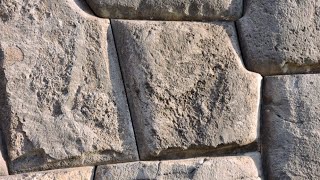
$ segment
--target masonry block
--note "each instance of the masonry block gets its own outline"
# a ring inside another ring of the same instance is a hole
[[[144,160],[158,158],[172,158],[198,155],[214,150],[231,149],[237,147],[251,144],[257,141],[259,126],[259,116],[260,86],[261,76],[246,70],[241,62],[240,53],[238,47],[236,31],[233,23],[223,22],[206,23],[184,22],[138,21],[113,20],[112,25],[128,97],[132,117],[140,153],[140,157]]]
[[[242,14],[242,7],[243,1],[241,0],[171,0],[87,0],[87,2],[95,13],[100,17],[116,19],[130,19],[153,20],[201,20],[199,21],[208,20],[236,20],[240,18]]]
[[[137,150],[128,107],[110,25],[108,20],[100,19],[84,12],[71,0],[49,1],[35,0],[31,1],[17,0],[8,0],[1,2],[0,41],[0,67],[1,95],[0,99],[1,107],[1,122],[6,139],[11,169],[12,173],[67,167],[89,165],[100,163],[129,161],[138,160]]]
[[[241,179],[260,180],[262,177],[260,155],[259,153],[251,153],[241,156],[232,156],[209,158],[199,158],[180,160],[162,161],[138,162],[99,166],[98,167],[95,176],[97,180],[118,179],[120,176],[122,180],[137,179],[194,179],[227,180]]]
[[[316,74],[311,74],[307,75],[274,76],[266,77],[265,81],[264,94],[263,125],[262,129],[263,137],[262,145],[265,162],[266,171],[270,179],[319,179],[320,175],[319,167],[320,161],[320,154],[319,150],[320,146],[320,120],[319,116],[320,102],[320,96],[319,92],[320,84],[320,75]]]
[[[241,49],[248,69],[255,72],[265,75],[293,74],[296,73],[320,73],[320,62],[319,64],[320,55],[319,51],[320,47],[320,1],[276,0],[269,0],[265,1],[257,0],[247,0],[244,9],[244,15],[237,23],[240,36]]]
[[[94,180],[94,167],[81,167],[77,168],[74,168],[64,169],[45,171],[28,173],[6,176],[0,176],[0,180]]]

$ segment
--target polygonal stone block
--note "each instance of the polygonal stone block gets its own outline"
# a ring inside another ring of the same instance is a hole
[[[97,18],[81,11],[74,1],[69,0],[53,1],[46,1],[36,0],[32,1],[14,0],[8,0],[1,3],[2,20],[0,24],[0,58],[1,66],[0,70],[1,94],[0,100],[1,108],[1,121],[7,143],[11,169],[12,173],[65,167],[89,165],[100,163],[138,160],[135,140],[126,98],[109,21]]]
[[[234,24],[226,22],[205,23],[183,22],[137,21],[113,20],[112,25],[128,97],[129,104],[137,138],[140,156],[143,160],[163,157],[170,158],[199,155],[199,154],[218,150],[229,149],[254,143],[258,139],[259,121],[259,116],[260,86],[261,76],[246,70],[241,63]]]
[[[272,76],[265,78],[263,120],[263,142],[262,144],[266,170],[270,179],[319,179],[320,175],[319,167],[320,163],[320,120],[319,116],[320,102],[320,96],[319,92],[320,84],[320,75],[316,74],[312,75]]]

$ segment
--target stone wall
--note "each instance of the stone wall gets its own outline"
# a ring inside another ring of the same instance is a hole
[[[0,0],[0,164],[0,179],[198,179],[320,179],[320,120],[318,116],[320,107],[320,75],[320,12],[320,1],[276,0],[262,1],[254,0],[69,0]]]

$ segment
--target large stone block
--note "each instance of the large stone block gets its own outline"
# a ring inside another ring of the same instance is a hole
[[[106,18],[121,19],[138,19],[145,20],[149,19],[158,20],[201,20],[236,20],[241,17],[242,13],[242,0],[173,0],[87,0],[87,2],[93,10],[98,16]]]
[[[99,19],[84,12],[71,0],[50,1],[36,0],[31,1],[17,0],[0,1],[0,33],[0,60],[1,64],[0,73],[1,90],[2,94],[0,98],[2,116],[1,121],[7,143],[11,169],[13,173],[26,171],[75,166],[89,165],[99,163],[138,160],[137,151],[127,103],[110,25],[108,20]],[[77,1],[80,6],[82,1]]]
[[[265,78],[264,99],[263,142],[263,147],[264,157],[266,161],[266,169],[269,179],[320,179],[320,174],[319,168],[320,166],[320,118],[319,114],[320,104],[320,96],[319,92],[320,84],[320,75],[316,74],[310,75],[277,76]]]
[[[286,74],[295,73],[320,72],[320,62],[319,64],[320,55],[319,51],[320,47],[320,1],[316,0],[311,1],[285,0],[247,0],[245,4],[245,10],[244,15],[237,23],[239,30],[241,47],[247,67],[251,70],[259,73],[265,75]]]
[[[140,155],[143,160],[158,157],[174,158],[192,155],[198,155],[202,153],[220,149],[228,149],[253,143],[257,140],[259,99],[261,77],[257,74],[247,71],[243,66],[240,59],[234,23],[219,22],[210,23],[174,22],[113,20],[112,25],[128,97],[131,113],[134,124]]]
[[[262,178],[260,157],[260,153],[251,153],[243,156],[224,157],[208,158],[199,158],[182,160],[139,162],[99,166],[97,167],[96,176],[95,174],[96,180],[107,180],[118,179],[120,176],[122,180],[136,179],[194,179],[205,180],[203,179],[218,180],[232,180],[236,179],[257,180]]]
[[[81,167],[79,168],[73,168],[56,170],[37,172],[36,172],[21,174],[8,176],[4,176],[0,177],[0,180],[93,180],[94,174],[94,167]]]

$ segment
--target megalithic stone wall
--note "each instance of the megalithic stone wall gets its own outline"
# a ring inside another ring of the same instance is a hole
[[[56,0],[6,0],[0,2],[0,172],[0,179],[198,179],[319,179],[320,120],[318,116],[319,87],[319,22],[319,1],[204,0]]]

